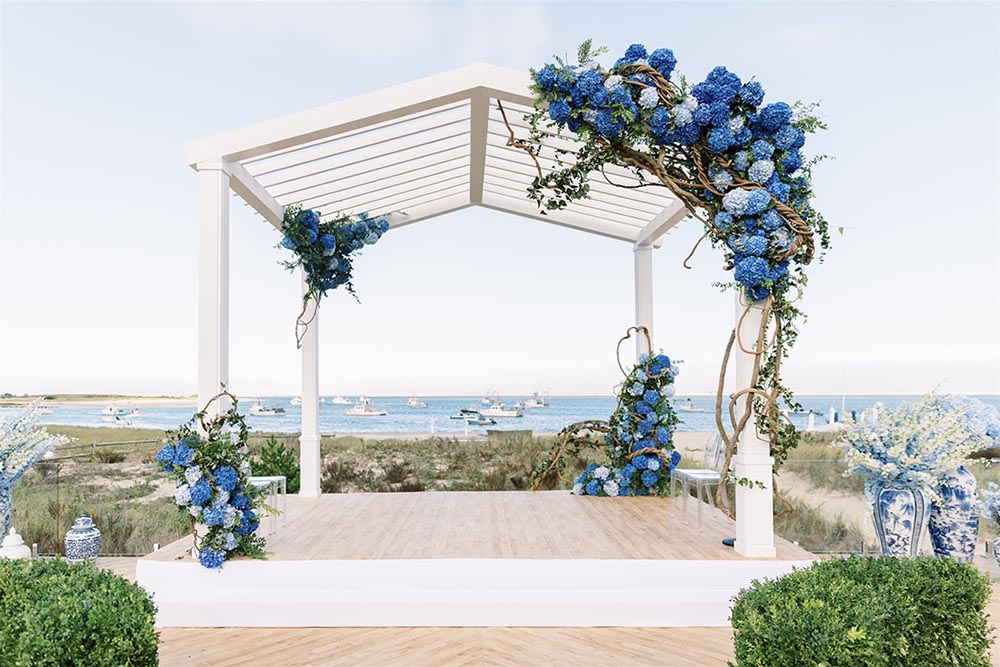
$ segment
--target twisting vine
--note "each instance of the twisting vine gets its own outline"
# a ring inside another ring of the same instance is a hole
[[[753,414],[757,416],[753,426],[768,442],[777,469],[798,441],[797,429],[781,416],[782,407],[800,408],[780,375],[782,360],[795,342],[802,313],[795,304],[808,280],[804,268],[829,247],[828,224],[812,205],[812,167],[826,156],[805,160],[801,152],[807,134],[825,128],[813,105],[777,103],[763,105],[764,91],[758,81],[745,82],[724,67],[716,67],[705,80],[693,86],[673,72],[677,61],[669,48],[648,52],[642,45],[634,44],[608,69],[595,61],[606,49],[593,49],[589,40],[581,44],[575,66],[559,58],[532,73],[535,111],[528,116],[530,136],[518,139],[511,128],[508,145],[528,152],[539,172],[527,191],[543,212],[561,209],[589,195],[589,180],[595,173],[614,186],[605,169],[613,164],[634,173],[640,182],[629,187],[665,186],[707,230],[684,261],[685,266],[705,236],[724,253],[725,269],[734,271],[734,282],[724,286],[740,289],[746,306],[725,350],[716,399],[716,425],[726,445],[726,471]],[[750,385],[733,393],[725,406],[729,424],[723,418],[725,373],[734,347],[753,358]],[[546,173],[538,157],[566,130],[575,134],[575,149],[551,148],[556,167]],[[753,341],[743,341],[741,326],[753,308],[761,309],[761,324]],[[719,505],[733,512],[724,501],[725,485],[719,485]],[[794,507],[773,487],[789,512]]]

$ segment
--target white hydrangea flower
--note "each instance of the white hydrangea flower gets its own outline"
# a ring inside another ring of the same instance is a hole
[[[200,506],[189,506],[189,510],[188,510],[192,517],[196,518],[196,519],[200,516],[202,509]]]
[[[193,486],[195,484],[201,479],[203,475],[200,466],[194,464],[185,470],[185,478],[188,484]]]
[[[685,99],[681,101],[680,106],[692,112],[699,104],[696,97],[688,95]]]
[[[603,485],[603,489],[605,493],[609,496],[617,496],[619,491],[619,486],[617,482],[613,480],[609,480]]]
[[[583,114],[583,120],[590,124],[595,124],[597,119],[597,113],[591,109],[587,109]]]
[[[651,109],[657,106],[659,102],[659,95],[658,91],[655,87],[649,86],[651,87],[644,88],[640,94],[639,101],[639,106],[645,109]]]
[[[671,110],[674,120],[675,126],[679,128],[689,125],[693,120],[693,115],[688,109],[681,105],[677,105]]]
[[[741,116],[735,116],[731,118],[728,124],[728,128],[732,134],[736,134],[744,127],[745,123],[745,117]]]
[[[775,169],[774,163],[770,160],[756,160],[750,167],[748,171],[748,175],[752,181],[763,184],[768,181],[774,173]]]
[[[657,457],[649,457],[647,464],[647,468],[654,471],[659,470],[661,466],[661,460]]]
[[[573,487],[572,492],[573,494],[578,495],[583,495],[583,485],[579,483],[575,483]]]
[[[648,61],[644,58],[640,58],[634,62],[634,65],[641,65],[645,66],[648,65]]]
[[[619,75],[612,75],[607,78],[604,83],[605,87],[609,92],[622,85],[623,81],[623,77]]]
[[[611,471],[605,466],[600,466],[594,470],[594,478],[603,480],[607,478]]]
[[[180,484],[175,491],[175,501],[178,506],[187,506],[191,500],[190,488],[188,484]]]
[[[669,384],[660,391],[661,395],[669,399],[674,397],[676,390],[673,384]]]

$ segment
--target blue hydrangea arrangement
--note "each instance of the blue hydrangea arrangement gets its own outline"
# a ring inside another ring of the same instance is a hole
[[[219,568],[227,560],[236,556],[264,558],[265,539],[256,534],[259,526],[259,511],[275,511],[264,506],[260,491],[249,483],[250,468],[247,442],[248,430],[242,417],[237,411],[237,401],[230,393],[223,392],[208,404],[223,396],[231,398],[232,406],[228,411],[206,420],[207,406],[178,430],[168,433],[168,443],[156,455],[157,463],[176,481],[175,502],[182,517],[190,521],[200,564],[209,569]],[[198,522],[206,528],[200,539],[196,529]]]
[[[747,389],[733,393],[730,403],[744,399],[756,408],[758,432],[768,435],[777,466],[799,439],[793,426],[780,418],[782,408],[800,408],[780,376],[780,364],[797,337],[798,299],[807,281],[804,268],[820,253],[829,247],[828,223],[813,206],[812,168],[824,156],[808,159],[803,152],[807,135],[826,127],[815,114],[815,105],[765,100],[765,90],[759,81],[746,81],[725,66],[714,67],[703,80],[692,85],[675,71],[677,60],[671,49],[632,44],[611,66],[604,66],[596,60],[608,49],[593,49],[589,39],[580,47],[575,65],[558,58],[531,72],[536,111],[529,116],[530,136],[510,143],[531,153],[539,172],[527,192],[542,210],[557,210],[588,196],[590,179],[596,176],[617,185],[605,172],[609,164],[634,171],[644,186],[666,187],[685,205],[690,215],[705,224],[705,236],[724,253],[726,269],[734,271],[731,286],[741,291],[748,305],[757,303],[764,310],[760,339],[766,343]],[[576,149],[551,148],[551,135],[575,134]],[[730,451],[746,424],[745,420],[722,433]],[[554,151],[555,169],[544,173],[537,157],[546,151]],[[716,411],[727,413],[720,383]],[[725,358],[738,342],[731,338]],[[573,160],[562,159],[571,151]]]
[[[303,309],[297,321],[297,341],[301,347],[301,337],[310,320],[303,319],[310,300],[315,299],[316,303],[331,290],[344,286],[351,295],[356,297],[352,279],[354,257],[364,247],[376,243],[389,228],[388,220],[370,217],[366,212],[353,216],[341,214],[321,222],[319,214],[313,210],[304,210],[297,206],[285,208],[281,231],[284,235],[278,246],[293,251],[295,260],[280,263],[290,271],[300,268],[304,270],[308,289],[303,298]]]
[[[653,356],[642,354],[619,390],[617,407],[609,422],[605,435],[609,465],[590,464],[574,481],[573,492],[578,495],[605,496],[626,496],[665,495],[669,494],[669,469],[680,462],[680,454],[674,448],[672,436],[678,419],[670,401],[675,394],[674,381],[680,370],[663,353]]]

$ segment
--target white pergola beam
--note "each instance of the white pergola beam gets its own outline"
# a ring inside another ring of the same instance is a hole
[[[472,206],[464,195],[459,195],[444,198],[431,202],[408,207],[407,209],[386,214],[382,214],[389,223],[391,230],[428,219],[467,208]]]
[[[190,142],[184,148],[189,165],[220,156],[230,161],[242,161],[388,121],[394,120],[467,99],[480,92],[530,106],[534,100],[529,87],[531,80],[528,73],[485,64],[475,64],[388,88]]]
[[[624,212],[611,210],[592,204],[586,199],[574,201],[562,210],[602,220],[606,220],[630,227],[636,235],[642,228],[642,218],[634,217]],[[486,179],[486,188],[493,192],[505,194],[512,197],[525,198],[525,192],[527,185],[509,181],[505,181],[492,176]],[[549,216],[556,212],[549,211]]]
[[[651,342],[653,335],[653,275],[652,260],[653,248],[649,245],[637,245],[633,247],[634,257],[634,267],[635,327],[646,327]],[[644,353],[649,354],[653,351],[647,343],[646,337],[640,333],[636,335],[636,357]]]
[[[489,109],[489,100],[481,95],[472,97],[470,111],[470,130],[469,134],[470,144],[469,175],[469,200],[472,205],[482,203],[486,160],[488,119]]]
[[[582,231],[618,240],[634,243],[635,233],[626,225],[597,219],[564,210],[560,211],[551,211],[545,215],[538,211],[534,204],[523,198],[511,197],[505,194],[491,191],[487,188],[484,192],[484,200],[480,206],[487,208]]]
[[[636,240],[636,245],[655,245],[663,235],[687,216],[689,212],[680,199],[676,199],[666,207],[642,229]]]
[[[226,165],[220,162],[198,164],[199,190],[199,275],[198,344],[198,409],[204,408],[211,398],[218,394],[223,386],[228,386],[229,352],[229,219],[230,175]],[[227,400],[218,400],[208,407],[208,415],[215,416],[229,408]]]
[[[321,453],[318,415],[319,411],[319,354],[318,331],[319,321],[318,302],[311,298],[304,320],[312,319],[302,336],[301,345],[301,398],[300,471],[300,496],[317,497],[321,494]],[[301,279],[303,295],[309,292],[304,271]]]
[[[280,230],[284,213],[284,209],[267,191],[242,165],[236,163],[227,165],[231,177],[230,186],[242,199],[274,226]]]
[[[772,558],[776,556],[773,527],[773,459],[770,455],[770,444],[768,439],[761,436],[757,426],[757,415],[751,403],[751,414],[736,446],[736,454],[733,460],[736,479],[749,479],[751,484],[737,484],[735,492],[736,520],[735,552],[749,558]],[[742,290],[738,290],[735,299],[735,317],[738,341],[733,350],[735,364],[734,385],[740,389],[751,386],[755,356],[742,350],[755,350],[763,315],[762,301],[752,304],[744,317],[747,305],[743,298]],[[746,400],[737,401],[737,422],[745,415]]]

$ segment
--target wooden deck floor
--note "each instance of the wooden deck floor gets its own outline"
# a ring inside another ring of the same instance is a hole
[[[690,524],[683,521],[679,499],[647,498],[580,498],[563,491],[539,492],[467,492],[356,494],[334,494],[313,498],[288,497],[287,524],[267,539],[270,557],[277,560],[469,558],[742,560],[734,550],[721,544],[721,539],[735,535],[734,523],[718,511],[705,507],[700,529],[695,520],[695,502],[690,503]],[[816,556],[785,540],[776,537],[779,560],[813,560]],[[172,561],[190,549],[191,538],[184,538],[145,558]]]

